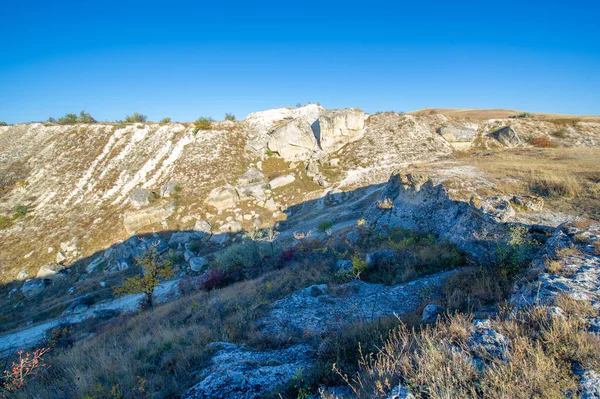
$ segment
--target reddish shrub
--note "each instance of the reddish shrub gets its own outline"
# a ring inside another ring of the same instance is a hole
[[[228,279],[226,274],[223,270],[211,269],[202,276],[204,279],[202,284],[202,288],[206,290],[210,290],[223,287],[228,284]]]
[[[295,259],[297,250],[296,247],[288,247],[281,251],[280,255],[279,256],[279,260],[283,263],[287,263]]]
[[[49,348],[41,348],[36,350],[32,353],[26,353],[22,350],[18,352],[19,358],[18,362],[13,362],[9,370],[5,370],[3,380],[4,378],[3,388],[8,391],[15,391],[21,388],[25,385],[26,379],[29,376],[37,375],[40,369],[46,367],[46,365],[43,361],[43,355],[49,351]]]
[[[543,136],[540,136],[532,138],[529,140],[529,144],[534,146],[536,147],[545,148],[549,148],[554,146],[553,142],[547,137]]]

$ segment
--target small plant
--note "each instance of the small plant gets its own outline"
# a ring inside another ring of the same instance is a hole
[[[210,130],[212,127],[212,118],[200,117],[194,123],[194,127],[193,132],[195,135],[198,131],[203,130]]]
[[[20,204],[22,205],[17,205],[14,209],[13,214],[13,218],[16,219],[23,217],[28,213],[28,207],[25,205]]]
[[[377,208],[380,209],[385,210],[389,210],[393,208],[393,200],[390,198],[384,198],[383,200],[379,200],[377,203]]]
[[[322,221],[318,223],[317,227],[320,232],[325,232],[333,227],[334,223],[331,221]]]
[[[69,113],[62,117],[57,120],[57,123],[62,125],[75,124],[77,123],[77,115],[75,114],[71,114]]]
[[[236,121],[236,118],[234,114],[230,113],[225,113],[224,121]]]
[[[149,308],[153,308],[153,295],[155,287],[160,284],[161,279],[167,279],[173,276],[174,272],[172,268],[172,261],[161,258],[156,249],[156,244],[154,244],[143,254],[135,259],[136,266],[140,268],[139,274],[124,281],[123,286],[116,289],[114,293],[121,294],[141,293],[145,295],[145,305]]]
[[[96,123],[96,120],[88,113],[87,113],[83,110],[81,110],[77,119],[77,123],[86,123],[84,124]]]
[[[161,125],[162,124],[166,124],[171,123],[171,119],[170,117],[166,117],[160,120]]]
[[[532,138],[528,141],[530,145],[541,148],[549,148],[554,147],[553,143],[548,137],[544,136],[540,136]]]
[[[6,122],[2,121],[0,121],[0,126],[8,126],[8,124]]]
[[[126,123],[134,123],[139,122],[143,123],[147,121],[147,116],[139,113],[137,112],[136,112],[131,115],[127,115],[124,121]]]
[[[356,255],[352,257],[352,266],[353,266],[351,271],[355,279],[360,279],[360,275],[366,270],[367,266],[367,262],[363,259],[357,255]]]
[[[552,133],[553,136],[559,138],[563,139],[568,137],[569,135],[569,133],[567,129],[563,127],[556,131]]]
[[[531,113],[525,112],[524,113],[513,115],[508,117],[513,119],[528,118],[535,118],[535,115]]]
[[[2,387],[5,390],[10,392],[18,390],[24,386],[28,377],[31,376],[37,375],[41,369],[47,366],[43,361],[43,356],[51,349],[47,348],[40,348],[31,353],[26,353],[22,350],[18,352],[19,358],[17,362],[13,362],[9,370],[5,370],[4,373]]]

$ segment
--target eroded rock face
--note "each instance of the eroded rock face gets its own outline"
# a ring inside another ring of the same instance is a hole
[[[317,148],[317,141],[311,126],[307,120],[303,118],[298,118],[274,130],[270,135],[268,142],[268,149],[277,153],[286,160],[300,160],[307,159]]]
[[[134,207],[138,209],[142,207],[150,204],[155,198],[155,194],[151,191],[147,189],[141,188],[135,188],[131,193],[129,197],[130,202]]]
[[[219,187],[214,189],[210,192],[208,197],[205,203],[219,210],[228,209],[234,207],[239,201],[239,196],[235,188],[231,187]]]
[[[276,391],[277,388],[290,381],[303,369],[309,368],[312,363],[313,355],[310,347],[306,345],[297,345],[284,350],[257,352],[246,349],[242,346],[228,343],[214,343],[210,345],[219,351],[211,360],[211,364],[202,374],[200,382],[183,395],[182,399],[203,399],[207,398],[224,399],[234,398],[243,399],[251,399],[263,397],[266,393]]]
[[[323,112],[319,118],[320,130],[320,145],[323,150],[327,152],[335,152],[348,143],[361,137],[364,131],[364,127],[366,116],[364,112],[358,109],[351,109],[335,110]]]
[[[132,211],[124,213],[124,226],[127,232],[131,234],[145,226],[163,222],[175,212],[175,202],[170,202],[170,203],[158,206],[146,208],[138,211]]]
[[[471,126],[456,126],[448,125],[442,127],[438,129],[438,133],[451,144],[455,149],[462,150],[468,149],[477,136],[477,125]]]
[[[34,280],[29,280],[25,282],[22,288],[22,292],[25,297],[29,298],[39,294],[43,292],[46,286],[45,280],[41,279],[32,279]]]
[[[41,266],[35,278],[42,279],[53,279],[64,278],[64,275],[60,274],[61,271],[65,269],[65,266],[54,262]]]
[[[272,190],[289,184],[290,184],[295,181],[295,176],[291,174],[287,175],[285,175],[277,177],[271,180],[269,184]]]

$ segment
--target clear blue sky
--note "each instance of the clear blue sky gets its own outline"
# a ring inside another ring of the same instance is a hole
[[[286,1],[270,2],[248,1],[165,1],[59,0],[55,1],[3,0],[1,9],[0,40],[0,121],[12,122],[44,120],[84,109],[100,120],[117,120],[137,110],[155,121],[165,116],[184,121],[207,115],[220,120],[225,112],[233,112],[241,119],[249,112],[299,103],[318,102],[328,108],[359,107],[368,112],[387,110],[406,111],[429,107],[482,108],[506,108],[536,111],[600,115],[600,6],[598,1],[409,1],[373,1],[354,3],[347,1]]]

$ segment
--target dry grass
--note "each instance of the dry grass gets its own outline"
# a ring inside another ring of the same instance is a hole
[[[509,339],[510,345],[505,348],[505,358],[489,357],[467,344],[471,329],[471,319],[459,313],[438,321],[434,326],[427,326],[421,329],[411,329],[402,324],[394,330],[375,354],[364,354],[360,362],[360,371],[351,378],[342,374],[359,398],[382,398],[399,383],[408,388],[418,398],[554,398],[567,397],[577,391],[578,377],[573,374],[573,366],[597,367],[600,356],[600,337],[587,333],[585,323],[578,317],[568,315],[564,317],[552,316],[548,308],[538,306],[504,314],[491,321],[494,329]],[[480,368],[472,361],[473,357],[483,359],[485,366]],[[457,330],[462,332],[457,337],[452,333]]]
[[[600,219],[600,149],[563,148],[535,149],[519,149],[483,152],[474,154],[467,159],[457,159],[462,164],[475,166],[498,180],[494,187],[494,195],[511,194],[521,193],[545,197],[546,208],[594,219]]]

